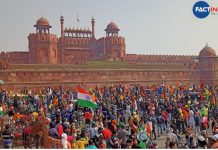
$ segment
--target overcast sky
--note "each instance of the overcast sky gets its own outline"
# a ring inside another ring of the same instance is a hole
[[[52,27],[51,32],[60,37],[60,14],[64,16],[66,27],[89,27],[91,30],[91,17],[93,16],[96,21],[96,38],[100,38],[106,35],[104,30],[108,23],[112,21],[115,22],[120,29],[119,35],[125,37],[126,41],[126,49],[127,53],[147,54],[188,55],[198,55],[199,51],[207,44],[216,50],[218,50],[218,15],[210,15],[204,19],[199,19],[194,16],[192,12],[192,8],[196,0],[2,0],[0,3],[0,51],[28,51],[28,41],[27,37],[29,33],[35,32],[35,28],[33,26],[36,22],[36,20],[42,16],[48,19]],[[218,6],[218,0],[207,0],[209,5]],[[77,12],[80,22],[77,22]]]

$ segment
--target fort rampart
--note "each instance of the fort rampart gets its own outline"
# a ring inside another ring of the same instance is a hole
[[[66,71],[60,70],[39,70],[25,71],[17,70],[11,71],[5,70],[0,72],[0,78],[4,80],[5,82],[4,88],[17,89],[23,88],[25,86],[37,88],[38,87],[55,86],[64,85],[68,87],[82,83],[86,84],[88,86],[93,87],[96,85],[104,85],[113,83],[114,84],[125,83],[129,85],[135,84],[150,85],[160,83],[163,81],[174,84],[177,81],[182,81],[185,83],[189,83],[198,84],[200,79],[199,75],[199,71],[187,69],[163,69],[165,70],[157,69],[100,69],[102,70],[96,69],[87,69],[85,70],[76,69],[72,70],[64,70]]]

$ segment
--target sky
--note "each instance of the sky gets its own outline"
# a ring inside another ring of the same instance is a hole
[[[192,7],[197,0],[18,0],[2,0],[0,3],[0,51],[28,51],[28,40],[27,38],[29,33],[35,33],[35,29],[33,26],[40,17],[43,17],[48,19],[51,26],[52,26],[51,33],[60,36],[60,15],[63,15],[65,20],[64,23],[65,27],[89,27],[91,30],[91,18],[94,17],[96,22],[96,38],[100,38],[106,35],[104,30],[111,21],[116,23],[120,30],[119,35],[125,37],[126,43],[126,53],[137,54],[162,55],[198,55],[201,49],[208,43],[208,45],[218,51],[218,15],[210,15],[203,19],[199,19],[194,16],[192,12]],[[204,0],[211,5],[218,7],[218,0]],[[77,14],[80,21],[77,23]]]

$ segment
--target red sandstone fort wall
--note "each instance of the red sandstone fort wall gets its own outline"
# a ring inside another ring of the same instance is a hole
[[[59,42],[63,42],[66,46],[75,46],[73,45],[77,46],[79,45],[82,46],[90,46],[88,45],[93,44],[93,39],[89,38],[79,38],[65,37],[64,39],[62,38],[59,39]]]
[[[64,85],[69,86],[76,85],[80,83],[84,83],[88,86],[103,85],[111,83],[116,84],[122,83],[131,84],[142,84],[146,85],[155,84],[159,83],[163,81],[167,81],[169,83],[174,83],[179,80],[185,83],[194,83],[198,84],[200,79],[199,72],[197,71],[192,71],[188,69],[172,70],[160,70],[156,69],[152,70],[136,69],[132,70],[118,69],[120,70],[112,69],[107,70],[76,70],[70,71],[72,70],[66,71],[36,71],[38,70],[32,71],[11,71],[5,70],[0,72],[0,78],[5,81],[5,85],[1,86],[4,88],[17,89],[22,89],[25,85],[29,87],[30,86],[34,88],[46,86],[50,85],[53,86]]]
[[[57,43],[57,36],[53,34],[49,34],[41,33],[40,34],[30,33],[28,37],[28,39],[32,41],[43,42],[53,42]]]
[[[115,36],[113,37],[104,37],[99,39],[98,41],[99,45],[97,46],[99,46],[99,50],[102,54],[104,57],[102,58],[110,58],[114,60],[118,60],[121,59],[123,60],[125,56],[125,38],[120,36]]]
[[[92,60],[96,58],[97,56],[97,46],[96,39],[93,39],[86,37],[77,38],[73,37],[66,37],[64,38],[59,38],[58,48],[59,50],[58,58],[58,62],[64,64],[74,64],[81,63],[83,62]]]
[[[28,64],[29,62],[29,52],[1,52],[0,55],[0,60],[3,61],[14,64]]]
[[[126,54],[125,57],[125,61],[130,62],[148,63],[166,63],[177,64],[190,63],[194,63],[194,58],[197,56],[192,56],[176,55],[146,55],[130,54]]]
[[[32,33],[28,35],[29,43],[29,63],[34,64],[57,64],[57,52],[58,54],[57,45],[57,39],[56,35],[51,34],[39,33]]]

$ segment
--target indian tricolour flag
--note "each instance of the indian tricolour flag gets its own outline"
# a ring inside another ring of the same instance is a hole
[[[81,106],[91,108],[97,108],[97,104],[93,101],[91,96],[87,91],[82,88],[78,86],[77,89],[78,90],[77,99],[78,106]]]

